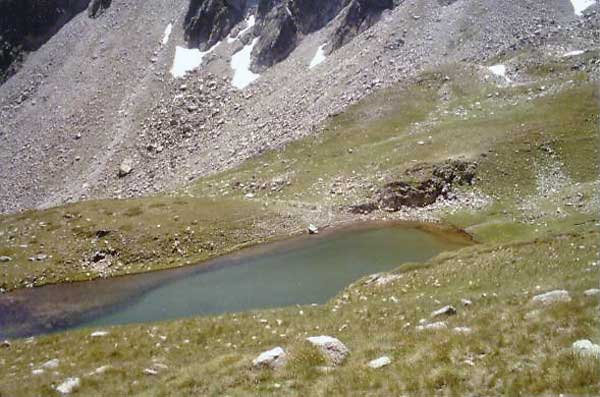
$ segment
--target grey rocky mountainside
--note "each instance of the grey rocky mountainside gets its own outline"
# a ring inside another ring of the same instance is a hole
[[[0,88],[0,212],[11,212],[26,208],[46,207],[88,198],[134,197],[177,188],[201,176],[224,170],[260,153],[317,132],[319,124],[375,90],[410,80],[425,69],[452,62],[469,62],[483,67],[501,56],[507,59],[535,48],[550,51],[597,48],[599,40],[598,6],[592,6],[581,16],[575,15],[570,0],[465,0],[447,1],[335,0],[324,2],[313,0],[103,0],[38,2],[50,8],[38,8],[37,2],[0,0],[1,70],[13,74]],[[251,70],[261,76],[242,91],[232,86],[231,56],[255,40]],[[204,57],[202,66],[177,80],[170,74],[177,46],[215,49]],[[323,45],[327,60],[314,68],[308,67],[316,52]],[[256,16],[256,26],[246,30],[248,15]],[[132,167],[124,176],[119,169],[125,160]],[[169,39],[163,42],[168,24],[174,27]]]

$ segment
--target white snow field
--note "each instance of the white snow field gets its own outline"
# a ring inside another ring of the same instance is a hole
[[[311,69],[315,67],[321,63],[326,59],[324,52],[324,48],[327,44],[322,44],[324,45],[319,46],[313,58],[310,63],[309,68]]]
[[[231,62],[231,66],[234,71],[234,76],[232,82],[233,86],[239,89],[243,89],[260,77],[260,75],[254,73],[250,70],[251,60],[251,54],[254,47],[258,41],[258,38],[254,38],[252,42],[232,56]]]
[[[177,45],[173,66],[170,73],[176,78],[180,78],[185,76],[185,74],[201,66],[204,57],[214,51],[220,43],[220,41],[208,50],[203,52],[198,49],[188,49]]]

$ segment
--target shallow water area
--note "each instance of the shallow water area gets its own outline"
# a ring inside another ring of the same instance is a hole
[[[365,275],[397,269],[402,263],[426,261],[441,252],[461,248],[470,243],[467,238],[458,234],[427,231],[415,225],[372,225],[332,231],[318,236],[307,236],[251,248],[194,266],[116,278],[21,290],[0,296],[0,337],[18,337],[60,331],[79,326],[106,326],[118,324],[153,322],[187,317],[302,304],[325,303],[348,285]]]

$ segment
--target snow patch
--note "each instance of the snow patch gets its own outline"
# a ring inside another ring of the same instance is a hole
[[[180,78],[185,76],[185,74],[199,67],[202,63],[204,57],[214,51],[220,43],[220,41],[208,50],[203,52],[198,49],[188,49],[177,45],[173,66],[170,72],[176,78]]]
[[[494,65],[489,67],[488,69],[495,75],[503,78],[508,82],[512,81],[506,76],[506,66],[502,64],[497,64],[499,65]]]
[[[253,27],[255,26],[256,22],[255,16],[254,15],[250,15],[246,20],[246,22],[247,26],[237,34],[235,38],[229,37],[227,39],[228,43],[230,44],[234,42],[240,38],[249,30]]]
[[[564,54],[563,55],[564,58],[577,56],[581,55],[585,53],[585,51],[581,50],[573,50],[575,51],[571,51]]]
[[[251,60],[251,53],[259,38],[255,38],[251,43],[242,48],[242,49],[232,56],[231,62],[231,66],[234,71],[234,76],[232,82],[233,86],[239,89],[243,89],[260,77],[260,75],[254,73],[250,70]]]
[[[324,45],[319,46],[313,58],[310,63],[309,68],[311,69],[315,67],[321,63],[326,59],[324,51],[324,46],[325,48],[326,44],[322,44]]]
[[[577,16],[581,16],[585,10],[594,4],[595,4],[596,0],[571,0],[572,5]]]
[[[171,23],[169,23],[166,28],[164,34],[162,41],[162,45],[166,45],[169,42],[170,36],[172,32],[173,24]]]

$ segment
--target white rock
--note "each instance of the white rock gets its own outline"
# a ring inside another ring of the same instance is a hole
[[[42,368],[47,369],[55,369],[59,366],[60,362],[58,359],[53,359],[51,360],[50,360],[41,365]]]
[[[417,331],[432,330],[440,330],[447,329],[447,325],[445,322],[441,321],[439,322],[438,322],[422,325],[417,326],[416,329]]]
[[[124,177],[128,175],[132,172],[133,168],[133,161],[131,158],[127,158],[122,161],[122,162],[119,168],[118,176],[120,177]]]
[[[45,372],[44,369],[36,369],[32,370],[32,375],[36,376],[39,375],[43,374]]]
[[[68,378],[56,388],[57,391],[63,394],[69,394],[77,390],[80,386],[81,382],[79,378],[74,377],[72,378]]]
[[[433,318],[445,315],[454,315],[458,312],[457,311],[455,307],[449,305],[441,308],[431,313],[431,317]]]
[[[369,367],[374,369],[378,369],[386,366],[390,364],[391,364],[391,359],[387,356],[383,356],[379,358],[371,361],[368,364]]]
[[[600,345],[594,344],[588,340],[579,340],[573,343],[572,348],[576,353],[582,356],[589,356],[596,357],[600,359]]]
[[[600,295],[600,289],[599,289],[593,288],[595,289],[589,289],[585,291],[584,292],[584,296],[589,297],[597,296]]]
[[[308,230],[309,234],[318,234],[319,232],[319,231],[318,227],[312,224],[311,223],[308,227]]]
[[[462,302],[463,306],[468,306],[472,305],[472,301],[468,299],[461,299],[461,304]]]
[[[462,326],[464,327],[456,327],[452,330],[456,333],[461,334],[469,334],[473,331],[472,330],[470,327],[466,327]]]
[[[532,300],[535,303],[541,303],[539,304],[547,305],[559,302],[570,302],[571,300],[569,293],[565,290],[557,290],[551,291],[546,293],[534,296]]]
[[[342,363],[349,353],[349,349],[339,340],[333,337],[329,336],[316,336],[307,338],[307,341],[318,348],[321,352],[332,364],[337,365]]]
[[[280,367],[285,364],[286,358],[286,354],[282,347],[276,347],[272,349],[264,352],[260,354],[257,358],[253,360],[253,366],[259,368],[270,368],[275,369]]]
[[[98,337],[107,336],[109,333],[106,331],[95,331],[89,336],[94,337]]]

